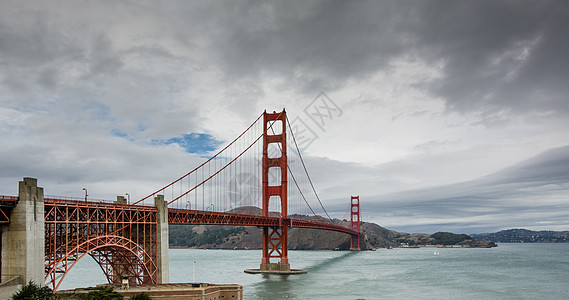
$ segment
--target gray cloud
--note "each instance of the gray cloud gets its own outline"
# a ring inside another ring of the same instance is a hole
[[[406,220],[409,224],[392,227],[404,231],[436,231],[443,230],[472,233],[494,231],[515,226],[540,227],[541,222],[547,220],[549,226],[566,227],[569,208],[568,194],[569,190],[569,146],[550,150],[535,157],[491,175],[467,182],[437,187],[377,196],[368,196],[371,203],[366,204],[366,210],[361,210],[379,223]],[[416,220],[423,220],[418,222],[414,224]]]
[[[110,119],[118,130],[136,136],[141,129],[153,128],[152,134],[163,138],[168,130],[175,130],[172,135],[184,133],[179,127],[160,128],[160,119],[176,120],[190,132],[196,125],[192,120],[197,112],[196,107],[191,110],[173,104],[179,96],[172,92],[184,83],[175,81],[184,70],[170,69],[165,72],[160,72],[173,65],[178,66],[183,62],[192,63],[191,59],[175,55],[158,44],[122,46],[121,42],[111,38],[113,25],[122,20],[113,18],[118,12],[102,5],[89,11],[72,3],[58,11],[49,6],[32,5],[28,8],[25,1],[21,6],[7,4],[0,22],[0,80],[3,93],[0,99],[10,107],[23,111],[45,113],[79,121],[86,117]],[[97,14],[103,11],[111,20],[105,24],[105,18],[97,20]],[[75,10],[79,13],[79,17],[69,14]],[[89,116],[84,115],[86,110],[94,113]],[[149,72],[148,67],[158,67]]]
[[[349,3],[338,1],[313,1],[291,4],[283,2],[269,3],[248,2],[214,3],[206,8],[207,12],[218,11],[217,17],[205,22],[215,30],[210,46],[227,76],[232,79],[246,77],[259,78],[269,75],[282,76],[287,84],[293,86],[311,96],[321,90],[332,91],[342,87],[348,79],[363,79],[380,70],[389,69],[391,61],[402,54],[428,61],[440,61],[444,66],[444,78],[426,86],[435,94],[446,100],[448,109],[462,111],[480,111],[491,116],[494,111],[541,112],[555,111],[559,113],[567,111],[567,86],[564,82],[568,76],[566,55],[569,45],[563,31],[569,24],[566,17],[569,5],[558,1],[524,1],[520,2],[500,1],[444,1],[414,2],[406,1],[390,2],[362,1]]]
[[[146,35],[170,32],[181,40],[188,49],[210,53],[209,62],[202,60],[195,63],[202,68],[220,67],[228,82],[259,78],[276,75],[284,79],[286,86],[291,86],[311,97],[322,90],[333,91],[343,87],[348,79],[361,80],[380,70],[388,70],[392,61],[403,54],[430,62],[440,61],[444,66],[444,77],[427,86],[432,92],[446,100],[449,109],[461,111],[480,111],[490,115],[496,111],[567,112],[567,60],[563,59],[569,45],[563,31],[567,26],[568,4],[557,1],[525,1],[521,2],[499,1],[431,1],[418,3],[414,1],[363,1],[348,3],[341,1],[277,2],[238,1],[230,2],[187,3],[159,8],[143,4],[134,9],[158,27]],[[176,58],[158,45],[138,46],[119,53],[103,31],[77,41],[77,33],[61,22],[53,21],[53,14],[44,14],[39,9],[27,11],[25,16],[35,21],[22,24],[14,22],[0,26],[3,67],[21,79],[32,73],[37,74],[30,84],[38,83],[46,88],[55,88],[63,70],[53,66],[63,60],[68,64],[87,64],[82,78],[92,82],[120,71],[128,54],[137,51],[139,55]],[[109,26],[118,21],[118,12],[128,8],[122,3],[116,10],[97,8],[94,13],[106,12],[112,17]],[[20,91],[26,90],[25,82],[4,75],[4,84]],[[164,17],[171,19],[171,24],[160,21]]]
[[[569,43],[561,31],[569,25],[565,16],[569,9],[567,3],[552,1],[527,1],[517,2],[495,1],[481,1],[473,2],[459,1],[450,3],[436,2],[430,9],[418,14],[422,30],[418,31],[420,38],[417,46],[434,59],[443,59],[445,63],[445,78],[432,88],[433,92],[442,96],[447,100],[449,108],[461,111],[475,109],[487,112],[494,110],[506,109],[516,111],[567,111],[566,95],[568,91],[563,79],[568,77],[567,59],[563,59],[568,51]]]
[[[452,182],[469,179],[490,168],[475,169],[478,162],[495,163],[507,155],[522,159],[520,147],[528,147],[528,154],[567,143],[568,79],[568,3],[561,1],[483,1],[274,1],[182,1],[159,5],[154,2],[67,2],[5,1],[0,12],[0,92],[1,186],[9,191],[22,176],[38,176],[44,186],[58,193],[76,193],[86,183],[106,197],[125,189],[145,191],[181,174],[201,160],[174,146],[152,145],[153,140],[165,140],[194,132],[211,134],[216,140],[229,140],[265,108],[272,110],[283,106],[299,108],[297,114],[323,90],[346,112],[341,118],[318,134],[320,140],[310,146],[315,155],[305,157],[317,187],[335,212],[343,213],[349,194],[359,194],[370,199],[369,215],[380,224],[394,224],[400,228],[446,228],[473,231],[529,220],[547,219],[561,227],[566,206],[560,199],[567,188],[565,147],[479,180],[448,186]],[[410,224],[406,227],[393,223],[406,217]],[[375,156],[364,163],[359,153]],[[360,124],[371,132],[357,132]],[[416,190],[442,184],[442,188]],[[420,76],[410,76],[416,67]]]
[[[397,27],[405,20],[393,17],[398,8],[390,2],[380,4],[369,2],[348,3],[340,1],[313,1],[291,4],[285,2],[248,6],[234,3],[224,10],[226,14],[218,26],[222,31],[222,38],[215,40],[215,48],[222,64],[229,76],[239,77],[244,75],[256,77],[271,74],[283,76],[288,85],[293,85],[311,96],[322,90],[333,90],[343,86],[345,80],[368,76],[387,64],[392,57],[398,55],[405,45],[406,34],[399,34]]]

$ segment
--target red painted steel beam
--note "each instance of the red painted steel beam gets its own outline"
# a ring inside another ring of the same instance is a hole
[[[291,223],[291,227],[302,228],[309,228],[326,230],[333,231],[342,232],[347,234],[356,235],[360,235],[359,231],[352,230],[349,228],[338,225],[331,224],[327,223],[322,223],[302,220],[290,219]]]
[[[54,198],[44,198],[44,205],[57,204],[58,206],[62,206],[69,205],[81,207],[101,207],[109,209],[134,210],[132,211],[144,211],[157,212],[156,208],[153,206],[131,205],[127,204],[120,204],[108,202],[95,202],[91,201],[71,200],[62,199]]]
[[[283,225],[282,222],[288,222],[290,227],[321,229],[342,232],[349,234],[358,234],[360,233],[343,226],[317,222],[293,219],[282,219],[278,217],[269,217],[254,215],[250,215],[227,213],[194,210],[178,209],[169,208],[168,212],[170,224],[212,225],[234,225],[279,227]],[[54,209],[66,206],[78,206],[84,208],[94,208],[99,207],[114,210],[121,213],[128,211],[138,212],[143,211],[155,213],[157,211],[155,207],[149,206],[130,205],[94,202],[89,202],[69,200],[53,199],[49,198],[45,200],[45,206],[49,209]],[[98,219],[90,218],[89,223],[106,223],[109,219]],[[146,219],[142,219],[137,222],[152,224],[156,220]],[[58,222],[55,220],[46,219],[46,223]],[[66,221],[80,221],[76,218],[71,218]],[[46,215],[50,213],[46,208]]]
[[[227,213],[179,209],[169,209],[168,214],[169,224],[191,224],[214,225],[233,225],[256,226],[273,226],[271,227],[279,226],[279,217],[270,217],[250,215]]]
[[[12,208],[15,207],[18,201],[19,200],[17,196],[10,196],[0,195],[0,224],[9,224],[10,222],[10,216]]]
[[[293,219],[282,219],[278,217],[271,217],[225,213],[180,209],[169,209],[169,224],[210,225],[233,225],[256,226],[280,227],[286,224],[290,227],[320,229],[341,232],[354,235],[359,235],[359,232],[343,226],[326,223],[322,223],[310,221]]]
[[[4,204],[2,203],[6,202],[7,204],[8,202],[12,203],[13,202],[17,202],[19,200],[18,196],[12,196],[0,195],[0,203]]]

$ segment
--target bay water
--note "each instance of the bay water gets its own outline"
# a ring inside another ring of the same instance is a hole
[[[238,283],[244,285],[244,299],[467,299],[569,299],[569,244],[499,244],[498,248],[401,248],[359,252],[341,251],[289,251],[289,259],[293,268],[306,269],[307,274],[285,276],[277,275],[256,275],[243,273],[243,269],[260,267],[261,250],[224,250],[170,249],[170,282]],[[60,289],[92,286],[106,282],[100,268],[91,258],[85,257],[76,264],[63,281]]]

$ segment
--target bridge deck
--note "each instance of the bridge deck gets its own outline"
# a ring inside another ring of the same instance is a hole
[[[342,232],[358,236],[358,232],[342,226],[323,222],[318,222],[296,219],[285,219],[274,216],[267,217],[259,215],[252,215],[195,210],[170,208],[168,211],[168,224],[208,225],[225,225],[248,226],[282,226],[287,222],[289,227],[304,228],[309,228]],[[100,213],[92,213],[89,222],[105,222],[105,217],[111,217],[116,214],[102,213],[101,209],[113,211],[120,211],[121,213],[140,212],[155,214],[158,210],[153,206],[132,205],[126,204],[120,204],[104,201],[87,201],[55,198],[51,197],[47,197],[43,199],[46,206],[53,209],[58,206],[61,208],[66,207],[96,208]],[[16,204],[18,200],[18,196],[6,196],[0,195],[0,224],[5,224],[9,223],[9,212]],[[56,221],[49,217],[45,219],[47,223]],[[52,210],[46,209],[46,215]]]

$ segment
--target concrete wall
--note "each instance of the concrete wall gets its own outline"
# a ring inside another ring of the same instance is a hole
[[[11,296],[20,290],[23,286],[21,285],[9,285],[5,286],[3,285],[1,286],[0,287],[0,300],[7,300],[11,299]]]
[[[43,188],[37,187],[37,179],[33,178],[24,178],[19,184],[19,202],[13,210],[11,214],[11,225],[5,227],[2,236],[2,277],[15,276],[21,276],[23,284],[33,280],[36,284],[45,285],[45,247],[44,207]]]
[[[164,201],[164,195],[158,195],[155,199],[155,205],[158,211],[157,218],[157,242],[158,246],[157,253],[157,262],[156,262],[158,269],[157,284],[164,284],[169,282],[169,258],[168,251],[169,247],[168,214],[168,205],[166,201]]]

